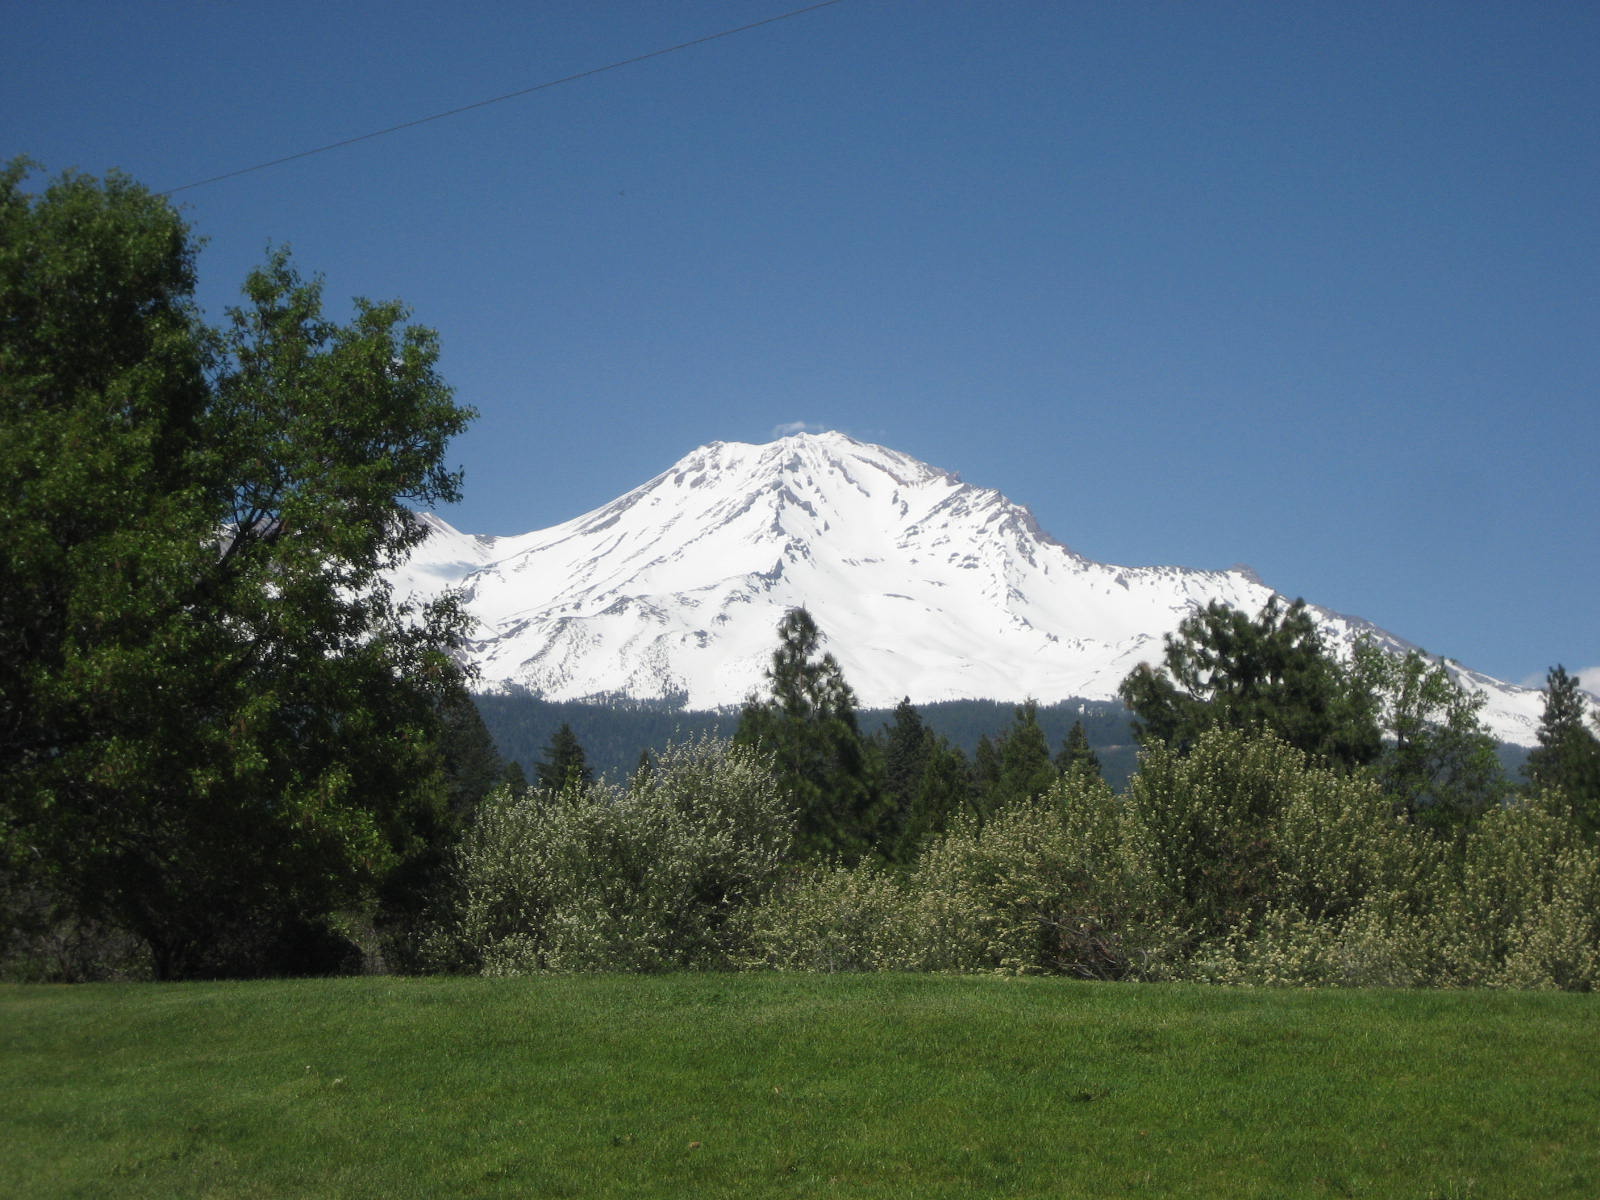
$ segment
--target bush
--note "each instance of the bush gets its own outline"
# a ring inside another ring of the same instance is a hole
[[[983,971],[1067,973],[1094,978],[1124,978],[1140,974],[1175,943],[1179,932],[1161,918],[1164,889],[1126,842],[1122,806],[1101,781],[1078,774],[1060,780],[1047,797],[1013,803],[982,824],[968,820],[930,842],[913,869],[899,876],[871,866],[813,871],[746,916],[753,963],[785,969]]]
[[[766,757],[720,740],[706,739],[668,749],[654,770],[637,776],[625,789],[607,784],[574,784],[558,793],[534,791],[515,796],[504,788],[486,800],[455,858],[456,914],[435,940],[435,956],[452,965],[498,975],[539,971],[650,970],[726,965],[734,952],[729,918],[743,906],[759,901],[773,886],[794,842],[794,815],[780,795]]]
[[[1169,960],[1161,973],[1169,977],[1239,984],[1380,986],[1417,984],[1431,974],[1424,915],[1432,906],[1441,850],[1395,813],[1393,801],[1369,778],[1310,765],[1302,753],[1268,734],[1215,730],[1202,734],[1190,756],[1180,757],[1160,745],[1148,750],[1130,790],[1130,816],[1155,874],[1171,883],[1176,906],[1171,918],[1194,931],[1195,941],[1183,958]]]
[[[903,878],[869,862],[850,867],[831,865],[799,870],[763,904],[746,910],[738,917],[742,941],[747,947],[741,966],[827,973],[885,970],[928,970],[936,967],[916,954],[915,895]]]
[[[1467,837],[1443,905],[1437,913],[1434,939],[1444,959],[1444,982],[1470,986],[1594,990],[1600,980],[1600,854],[1564,808],[1562,798],[1549,794],[1489,811]]]

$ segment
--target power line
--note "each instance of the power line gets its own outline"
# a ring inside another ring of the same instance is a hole
[[[743,25],[703,36],[672,46],[642,54],[515,91],[395,125],[161,191],[155,194],[167,196],[362,142],[607,72],[799,16],[844,2],[844,0],[821,0],[804,7]]]

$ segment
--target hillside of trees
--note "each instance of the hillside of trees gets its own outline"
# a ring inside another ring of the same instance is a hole
[[[582,745],[593,770],[612,779],[625,779],[638,765],[642,753],[659,753],[673,742],[692,741],[706,735],[730,737],[740,721],[740,710],[690,711],[668,702],[636,701],[603,703],[546,700],[523,689],[475,694],[475,702],[499,754],[531,776],[533,765],[541,761],[555,732],[567,725]],[[1036,719],[1049,746],[1063,747],[1074,725],[1081,723],[1110,783],[1122,788],[1137,762],[1137,748],[1126,708],[1117,702],[1070,700],[1036,707]],[[960,700],[917,705],[927,726],[971,757],[982,739],[998,737],[1013,719],[1017,705],[1000,701]],[[895,710],[864,708],[857,714],[862,730],[875,737],[893,723]]]

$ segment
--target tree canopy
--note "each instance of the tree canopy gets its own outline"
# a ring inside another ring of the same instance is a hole
[[[123,176],[64,175],[36,194],[25,190],[31,165],[17,162],[0,171],[0,586],[8,600],[0,611],[0,856],[83,918],[107,922],[144,940],[161,977],[303,967],[283,943],[331,908],[360,900],[444,818],[450,800],[437,735],[462,681],[448,653],[461,622],[450,601],[417,609],[395,599],[384,576],[427,532],[408,509],[458,499],[460,476],[442,462],[447,443],[471,418],[436,372],[438,341],[397,303],[355,302],[354,320],[342,325],[323,315],[320,281],[303,279],[283,249],[250,275],[220,328],[206,327],[193,304],[195,240],[172,205]]]
[[[1185,619],[1175,634],[1167,635],[1161,667],[1141,663],[1122,683],[1118,693],[1135,716],[1134,731],[1141,742],[1159,741],[1181,751],[1194,744],[1204,730],[1214,727],[1243,730],[1266,730],[1314,759],[1345,766],[1361,765],[1377,757],[1382,745],[1371,696],[1355,684],[1327,650],[1303,601],[1297,599],[1285,609],[1274,596],[1256,618],[1216,601]]]

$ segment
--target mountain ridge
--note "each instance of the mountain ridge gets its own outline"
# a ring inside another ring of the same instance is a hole
[[[661,473],[605,505],[543,530],[499,538],[462,533],[434,514],[419,515],[432,533],[394,577],[398,591],[425,596],[456,585],[475,626],[462,652],[488,687],[518,686],[557,701],[619,696],[677,700],[696,710],[736,705],[761,688],[782,612],[805,604],[864,706],[889,707],[897,701],[1110,699],[1138,661],[1159,661],[1164,639],[1189,614],[1215,599],[1254,613],[1277,593],[1245,566],[1219,571],[1170,566],[1132,567],[1094,562],[1045,531],[1027,507],[900,452],[833,433],[801,433],[764,444],[714,442],[692,451]],[[1486,693],[1485,721],[1500,740],[1532,745],[1542,707],[1542,694],[1459,667],[1462,682]],[[1311,604],[1323,636],[1342,654],[1363,635],[1398,653],[1413,647],[1373,623]]]

